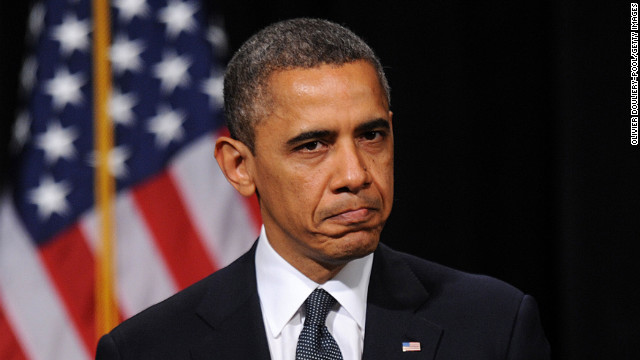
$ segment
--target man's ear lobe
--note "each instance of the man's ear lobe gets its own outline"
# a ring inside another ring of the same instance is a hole
[[[216,142],[214,155],[222,171],[227,179],[238,192],[244,196],[252,196],[255,192],[255,186],[251,169],[253,156],[249,148],[243,143],[228,137],[220,137]]]

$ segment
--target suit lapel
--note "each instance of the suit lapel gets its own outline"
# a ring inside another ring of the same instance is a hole
[[[422,309],[429,296],[426,290],[405,262],[392,250],[381,243],[375,254],[368,294],[363,360],[380,359],[434,359],[443,330],[441,327],[424,319]],[[252,249],[227,268],[218,271],[212,279],[207,292],[197,309],[197,314],[211,329],[191,351],[191,359],[270,359],[269,350],[257,290],[254,259],[256,245]],[[420,342],[421,352],[402,352],[402,342]]]
[[[421,308],[426,302],[429,296],[426,290],[405,262],[391,250],[381,243],[375,254],[368,294],[366,323],[363,358],[367,360],[376,359],[434,359],[443,329],[436,324],[430,322],[421,316]],[[420,342],[421,352],[402,352],[402,342]]]
[[[192,359],[270,359],[269,352],[257,290],[254,259],[256,247],[255,243],[251,250],[227,268],[220,270],[213,279],[206,294],[197,309],[197,313],[203,321],[210,325],[211,331],[191,350]]]

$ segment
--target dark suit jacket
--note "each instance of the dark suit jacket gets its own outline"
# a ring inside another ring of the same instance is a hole
[[[375,252],[368,295],[363,359],[549,359],[549,347],[540,323],[537,307],[533,298],[507,284],[492,278],[464,273],[393,250],[381,244]],[[164,301],[151,307],[121,324],[99,341],[97,359],[270,359],[256,284],[254,256],[256,246],[233,263]],[[402,342],[417,341],[421,343],[421,352],[402,352]]]

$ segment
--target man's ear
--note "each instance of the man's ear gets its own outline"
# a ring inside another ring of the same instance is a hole
[[[250,196],[254,194],[256,189],[251,169],[253,158],[251,151],[245,144],[237,140],[224,136],[217,139],[215,146],[215,150],[214,155],[222,171],[227,179],[238,192],[244,196]]]

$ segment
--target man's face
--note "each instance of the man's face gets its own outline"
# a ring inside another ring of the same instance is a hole
[[[250,166],[260,199],[261,212],[269,240],[276,251],[301,272],[311,262],[327,268],[340,267],[350,260],[367,255],[377,247],[381,230],[391,211],[393,194],[393,152],[392,115],[374,69],[368,62],[358,61],[339,66],[325,65],[310,69],[296,69],[276,72],[270,77],[269,88],[271,99],[268,115],[257,124],[255,130],[255,153]]]

